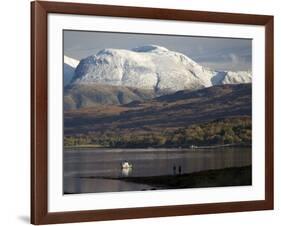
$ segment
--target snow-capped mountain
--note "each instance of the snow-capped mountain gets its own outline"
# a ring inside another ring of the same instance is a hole
[[[65,87],[68,83],[69,84],[73,77],[75,73],[75,70],[77,66],[79,63],[79,61],[77,60],[64,55],[64,85]]]
[[[180,90],[193,90],[210,86],[223,84],[250,83],[252,79],[251,73],[243,71],[239,72],[223,71],[215,71],[200,65],[182,53],[171,51],[164,47],[153,45],[147,45],[130,50],[120,49],[106,49],[102,50],[96,54],[81,60],[78,65],[78,61],[65,57],[65,64],[69,65],[73,68],[76,67],[75,74],[72,80],[72,84],[97,84],[133,87],[141,89],[152,89],[159,93],[163,93],[172,92]]]

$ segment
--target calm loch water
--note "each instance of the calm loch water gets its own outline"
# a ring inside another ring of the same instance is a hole
[[[251,165],[251,148],[226,148],[222,149],[134,149],[66,149],[64,152],[64,194],[75,193],[110,192],[127,191],[135,191],[156,189],[148,185],[121,181],[120,178],[125,177],[155,176],[162,175],[175,175],[202,171],[212,169],[218,169],[230,167],[235,167]],[[128,161],[133,165],[132,169],[122,169],[120,163],[124,161]]]

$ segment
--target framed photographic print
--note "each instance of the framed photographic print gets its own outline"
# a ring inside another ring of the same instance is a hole
[[[44,224],[153,217],[261,210],[273,210],[273,16],[224,13],[181,10],[35,1],[31,3],[31,146],[31,224]]]

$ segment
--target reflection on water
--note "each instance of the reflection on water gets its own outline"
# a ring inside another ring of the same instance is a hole
[[[73,149],[64,151],[64,193],[71,193],[107,192],[122,191],[131,191],[153,189],[155,188],[146,185],[121,181],[117,178],[128,177],[150,176],[167,175],[177,175],[201,171],[211,169],[218,169],[230,167],[251,165],[251,148],[226,148],[224,149],[204,149],[200,150],[188,149],[102,149],[86,149],[80,150]],[[132,168],[123,168],[119,166],[125,159],[132,164]]]
[[[129,168],[122,168],[122,176],[127,177],[132,173],[132,168],[131,167]]]

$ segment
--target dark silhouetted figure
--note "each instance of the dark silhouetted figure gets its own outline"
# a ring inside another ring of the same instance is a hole
[[[180,175],[182,170],[181,167],[181,166],[179,166],[178,171]]]

